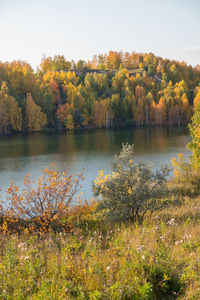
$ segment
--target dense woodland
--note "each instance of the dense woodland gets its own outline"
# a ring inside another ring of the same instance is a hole
[[[0,63],[0,131],[2,135],[13,132],[26,132],[39,131],[45,128],[53,128],[57,130],[90,127],[100,128],[105,127],[128,126],[184,124],[190,122],[193,112],[193,106],[200,100],[200,66],[191,67],[185,63],[158,57],[151,53],[147,54],[139,53],[126,53],[110,51],[109,54],[94,56],[92,60],[87,62],[80,60],[76,63],[67,61],[64,56],[44,57],[38,69],[35,72],[27,62],[19,61]]]

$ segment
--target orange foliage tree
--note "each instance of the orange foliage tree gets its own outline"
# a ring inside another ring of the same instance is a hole
[[[68,130],[72,130],[74,128],[73,113],[73,105],[68,103],[66,103],[62,105],[59,105],[58,109],[56,113],[58,118],[65,126]]]
[[[24,179],[24,184],[25,188],[20,192],[18,187],[12,183],[8,189],[7,196],[8,207],[3,211],[4,217],[3,224],[1,228],[4,233],[9,232],[10,227],[13,230],[12,224],[20,221],[21,220],[25,221],[28,230],[34,231],[47,232],[55,223],[55,219],[60,221],[62,216],[69,216],[71,206],[76,194],[80,188],[80,184],[83,179],[83,173],[76,176],[69,175],[66,171],[62,173],[57,170],[55,164],[51,164],[49,168],[42,170],[42,174],[37,181],[33,180],[29,173]],[[20,229],[19,225],[17,228]]]

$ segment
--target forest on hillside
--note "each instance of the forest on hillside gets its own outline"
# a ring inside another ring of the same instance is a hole
[[[200,100],[200,65],[193,67],[185,63],[158,57],[151,53],[146,54],[133,52],[127,53],[110,51],[108,54],[95,56],[89,61],[80,60],[76,63],[72,61],[67,61],[63,54],[52,57],[44,57],[36,71],[32,69],[31,65],[22,61],[0,62],[0,135],[15,132],[29,132],[40,131],[44,128],[53,128],[57,130],[90,127],[101,128],[106,127],[156,125],[174,125],[187,124],[191,119],[194,107]]]

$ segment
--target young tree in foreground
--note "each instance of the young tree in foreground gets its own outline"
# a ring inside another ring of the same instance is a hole
[[[188,144],[188,148],[192,153],[190,157],[190,161],[185,160],[184,155],[180,153],[177,157],[172,159],[172,164],[174,176],[174,181],[176,185],[177,192],[185,196],[194,197],[200,195],[200,103],[195,103],[194,110],[194,114],[192,118],[192,122],[193,123],[189,124],[190,134],[193,140]]]
[[[192,122],[193,123],[189,124],[190,134],[192,138],[192,141],[189,143],[188,148],[192,151],[191,162],[193,168],[194,166],[194,169],[200,170],[200,102],[197,102],[194,109],[194,114],[192,118]]]
[[[59,220],[63,215],[67,216],[70,210],[71,205],[74,200],[75,195],[80,187],[80,183],[83,178],[82,173],[76,177],[73,177],[66,172],[60,173],[53,163],[49,168],[42,170],[42,174],[36,182],[31,178],[30,174],[25,177],[24,181],[25,189],[21,192],[19,191],[19,187],[12,183],[7,192],[8,207],[4,212],[4,222],[2,226],[4,233],[8,230],[10,225],[20,219],[28,222],[29,226],[28,228],[32,231],[38,231],[45,232],[49,230],[54,222],[55,218]]]
[[[155,210],[159,208],[163,205],[162,198],[166,196],[169,192],[166,185],[166,179],[169,173],[169,168],[166,166],[162,167],[160,171],[153,171],[151,167],[143,162],[137,163],[133,163],[132,157],[133,155],[133,145],[122,145],[122,149],[119,156],[115,156],[115,162],[113,165],[113,170],[112,175],[104,175],[103,170],[99,171],[98,176],[93,183],[93,192],[95,196],[101,196],[102,200],[99,204],[99,207],[103,209],[107,209],[108,214],[123,219],[130,219],[136,221],[142,221],[143,218],[146,212]]]

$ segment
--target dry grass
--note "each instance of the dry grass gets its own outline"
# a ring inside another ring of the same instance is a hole
[[[0,273],[2,279],[0,285],[0,299],[160,299],[200,299],[200,198],[192,199],[187,198],[182,206],[175,208],[168,208],[158,214],[146,217],[142,226],[128,223],[113,224],[99,219],[94,212],[80,220],[78,224],[71,233],[51,233],[40,235],[21,235],[1,236],[1,252]]]

